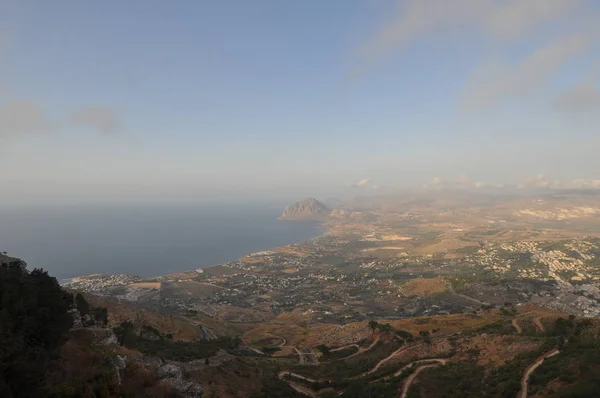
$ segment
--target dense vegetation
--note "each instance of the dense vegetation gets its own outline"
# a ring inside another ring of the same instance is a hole
[[[207,358],[216,354],[219,349],[230,350],[237,349],[241,343],[240,337],[221,337],[210,340],[178,341],[173,340],[171,335],[161,333],[157,330],[147,325],[137,325],[129,321],[124,321],[114,329],[115,334],[120,344],[129,348],[136,349],[145,354],[167,359],[185,362],[194,360]]]
[[[67,339],[67,334],[72,324],[72,318],[68,312],[73,303],[72,295],[64,291],[55,279],[42,270],[36,269],[29,273],[20,260],[0,265],[0,396],[5,397],[23,396],[32,397],[40,396],[44,387],[44,379],[49,362],[58,356],[60,348]]]
[[[545,391],[549,395],[564,398],[579,398],[600,396],[600,342],[597,335],[597,331],[591,328],[591,320],[576,320],[572,318],[560,318],[556,321],[553,334],[558,338],[561,352],[557,355],[547,359],[544,362],[532,376],[530,384],[532,393],[539,391],[553,381],[562,387],[559,392],[555,392],[550,388]]]
[[[0,261],[0,398],[23,397],[31,398],[42,397],[71,398],[82,397],[100,397],[107,398],[149,396],[177,397],[172,387],[158,381],[156,372],[139,364],[131,364],[122,371],[118,382],[112,353],[104,346],[98,344],[97,329],[108,324],[108,313],[106,309],[91,306],[82,294],[73,294],[62,289],[56,280],[43,270],[28,271],[21,260]],[[71,330],[75,318],[80,319],[82,328]]]

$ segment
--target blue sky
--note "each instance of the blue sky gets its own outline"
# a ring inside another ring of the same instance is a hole
[[[269,197],[325,196],[446,184],[472,186],[533,184],[592,187],[600,183],[599,131],[600,113],[600,31],[594,22],[600,17],[600,4],[591,0],[446,0],[218,1],[4,1],[0,3],[0,186],[6,201],[191,201]]]

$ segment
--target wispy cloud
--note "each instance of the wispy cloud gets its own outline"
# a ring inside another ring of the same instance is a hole
[[[452,33],[469,29],[498,40],[509,41],[516,40],[532,33],[542,26],[581,8],[585,2],[578,0],[508,0],[504,1],[490,0],[406,0],[398,2],[395,17],[381,27],[362,48],[362,54],[368,58],[370,62],[376,61],[382,57],[405,47],[418,37],[432,32],[443,33],[445,38],[450,38]]]
[[[599,87],[600,81],[600,62],[592,68],[591,67],[589,74],[583,78],[579,84],[561,92],[554,98],[553,106],[558,110],[568,112],[583,112],[595,110],[600,110],[600,91]]]
[[[4,137],[17,136],[36,133],[45,133],[62,128],[68,128],[74,126],[83,126],[88,127],[98,132],[107,134],[116,132],[121,130],[122,126],[121,122],[114,112],[107,108],[103,107],[88,107],[71,113],[66,121],[49,116],[45,108],[40,104],[34,101],[12,101],[0,105],[0,138]]]
[[[554,103],[555,108],[562,111],[573,112],[582,112],[600,109],[600,91],[596,86],[588,85],[581,85],[562,92],[555,98]]]
[[[422,37],[434,37],[440,43],[469,43],[468,37],[477,37],[495,46],[498,59],[482,59],[479,65],[473,65],[471,74],[460,95],[462,110],[473,110],[493,107],[505,100],[517,97],[524,98],[534,94],[545,87],[564,65],[578,57],[590,52],[591,45],[600,38],[600,32],[593,15],[599,13],[588,0],[398,0],[395,12],[360,48],[361,69],[368,68],[389,55],[402,50]],[[596,103],[596,91],[586,88],[578,87],[564,94],[565,98],[557,99],[557,107],[583,108]],[[520,53],[527,51],[521,58],[516,60],[513,50],[518,47]],[[541,32],[547,39],[545,44],[532,45],[539,42]]]
[[[43,108],[38,103],[24,101],[22,102],[10,102],[0,107],[0,137],[12,136],[16,136],[25,134],[46,132],[50,130],[52,126],[51,122]]]
[[[72,123],[97,130],[101,133],[108,134],[118,132],[122,128],[122,124],[119,118],[115,112],[107,107],[99,106],[94,106],[78,110],[72,113],[70,118]]]
[[[556,40],[552,40],[545,46],[536,50],[516,65],[512,66],[507,63],[500,61],[486,64],[477,69],[470,79],[463,94],[462,104],[467,109],[485,108],[496,105],[501,100],[516,96],[526,96],[532,94],[537,89],[545,85],[558,71],[560,67],[575,56],[586,52],[590,47],[592,37],[588,35],[575,34]]]

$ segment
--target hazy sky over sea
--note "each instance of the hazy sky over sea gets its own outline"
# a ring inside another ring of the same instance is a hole
[[[0,2],[0,192],[4,202],[123,201],[189,201],[271,197],[288,198],[437,185],[499,186],[506,184],[533,186],[600,187],[600,26],[600,2],[593,0],[384,0],[232,1],[85,1],[5,0]]]

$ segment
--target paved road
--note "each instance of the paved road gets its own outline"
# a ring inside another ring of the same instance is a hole
[[[521,382],[521,390],[518,395],[518,398],[527,398],[528,392],[528,387],[530,375],[534,372],[536,368],[542,364],[546,358],[552,357],[560,352],[558,349],[554,349],[544,354],[542,357],[541,357],[534,363],[527,368],[523,375]]]

